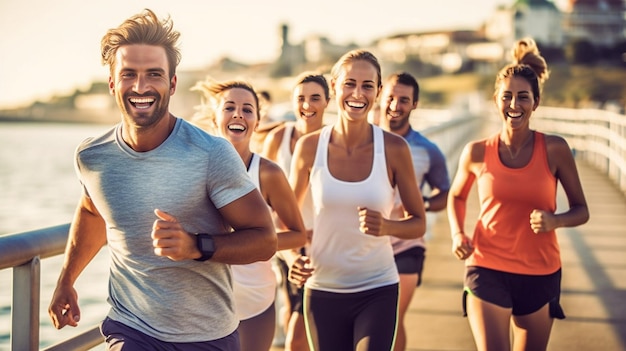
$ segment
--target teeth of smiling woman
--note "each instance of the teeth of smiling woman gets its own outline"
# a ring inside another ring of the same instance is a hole
[[[351,102],[347,102],[347,105],[350,107],[359,108],[363,108],[365,105],[365,103]]]
[[[308,112],[310,113],[304,112],[302,114],[303,117],[308,118],[309,118],[315,115],[315,113],[313,112]]]
[[[512,118],[518,118],[522,116],[522,113],[516,113],[511,112],[507,113],[508,116]]]
[[[235,124],[236,125],[230,125],[228,126],[229,130],[245,131],[245,127],[244,126]]]

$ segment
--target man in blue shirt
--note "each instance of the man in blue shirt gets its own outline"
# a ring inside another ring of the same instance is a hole
[[[445,158],[439,147],[411,127],[409,120],[411,112],[417,108],[419,97],[419,86],[417,81],[411,74],[404,72],[398,72],[389,76],[383,86],[380,103],[379,126],[385,130],[403,136],[410,146],[413,164],[418,184],[424,195],[424,202],[425,210],[431,212],[440,211],[446,208],[448,191],[450,187],[449,175],[446,166]],[[417,239],[405,240],[391,237],[396,263],[400,278],[400,288],[398,322],[398,328],[394,350],[404,350],[406,345],[406,333],[403,320],[416,287],[420,285],[425,254],[425,238],[428,233],[428,228],[425,236]],[[403,209],[397,192],[393,215],[399,218],[403,216]],[[426,195],[424,185],[428,185],[430,192]]]

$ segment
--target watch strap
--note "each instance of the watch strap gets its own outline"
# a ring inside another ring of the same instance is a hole
[[[214,254],[215,250],[215,246],[213,236],[209,234],[205,233],[196,233],[196,243],[197,247],[202,256],[193,260],[200,261],[205,261],[211,259]]]

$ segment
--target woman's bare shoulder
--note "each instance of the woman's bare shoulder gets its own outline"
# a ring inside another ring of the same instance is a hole
[[[260,156],[260,163],[259,165],[261,174],[266,174],[272,176],[279,173],[280,174],[284,174],[283,170],[282,169],[278,164],[271,160],[262,156]]]
[[[283,123],[268,131],[266,139],[267,138],[273,140],[282,140],[286,127],[287,126]]]
[[[391,148],[394,150],[400,149],[408,147],[408,143],[406,141],[402,136],[386,131],[383,130],[383,133],[385,145],[386,148]]]

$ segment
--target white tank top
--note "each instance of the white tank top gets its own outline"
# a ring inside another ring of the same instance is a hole
[[[243,265],[231,265],[233,280],[233,286],[236,310],[239,320],[245,320],[256,316],[265,311],[274,302],[277,282],[275,273],[273,272],[271,261],[260,261]],[[257,187],[260,191],[259,170],[260,172],[260,157],[253,153],[248,173]]]
[[[361,233],[359,229],[358,211],[357,207],[366,207],[381,212],[384,217],[388,219],[394,204],[394,190],[391,186],[388,178],[384,147],[383,130],[376,126],[372,126],[374,150],[373,163],[371,173],[366,179],[356,182],[347,182],[334,178],[328,168],[328,146],[333,126],[327,126],[322,129],[311,174],[310,181],[315,212],[314,230],[310,255],[315,272],[305,285],[310,289],[341,293],[349,293],[362,291],[393,284],[399,281],[389,236],[377,237]]]
[[[291,164],[293,156],[291,149],[291,138],[296,124],[292,122],[286,122],[282,140],[281,141],[276,157],[276,162],[283,170],[288,178],[289,177]],[[301,210],[303,221],[306,229],[311,229],[313,226],[313,207],[310,187],[307,191]]]
[[[285,122],[284,126],[285,126],[281,142],[277,151],[276,158],[276,162],[288,177],[290,169],[293,156],[290,145],[291,141],[292,134],[295,126],[294,122]]]

